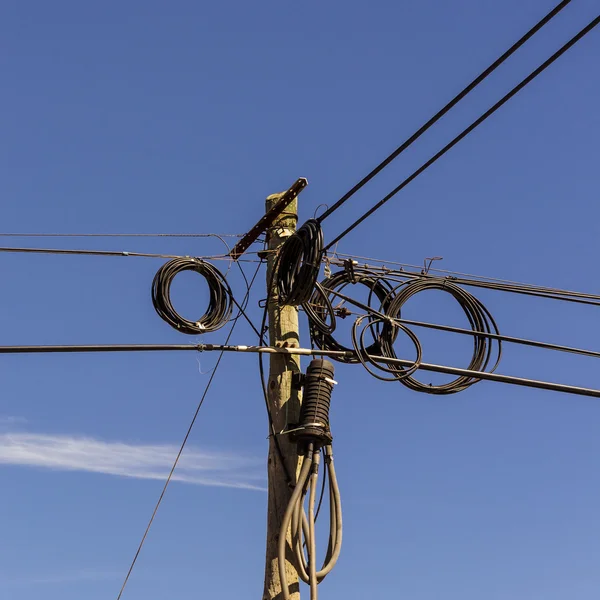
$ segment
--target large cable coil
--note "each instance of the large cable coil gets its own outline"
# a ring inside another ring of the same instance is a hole
[[[218,269],[211,264],[200,259],[191,257],[176,258],[164,264],[155,275],[152,286],[152,299],[155,310],[161,318],[178,331],[191,335],[196,335],[217,330],[227,323],[232,313],[232,291],[225,278]],[[171,302],[170,291],[172,283],[176,275],[183,271],[193,271],[203,276],[207,283],[209,290],[209,304],[203,315],[197,321],[191,321],[183,317],[176,312]]]
[[[501,356],[501,341],[485,336],[485,333],[500,334],[496,323],[488,309],[475,297],[460,287],[444,279],[432,278],[424,278],[405,282],[394,289],[393,297],[386,308],[385,317],[392,322],[400,317],[401,308],[409,298],[426,290],[438,290],[449,294],[456,300],[466,315],[472,331],[482,332],[483,335],[473,335],[473,353],[467,369],[477,371],[486,371],[493,372],[498,366]],[[369,353],[364,342],[364,329],[360,337],[356,334],[356,330],[361,323],[357,322],[353,336],[357,354],[365,357],[371,365],[387,373],[396,374],[401,383],[413,390],[433,394],[450,394],[462,391],[481,380],[475,377],[461,376],[449,382],[441,385],[425,384],[411,376],[405,367],[386,364]],[[394,340],[384,331],[380,337],[381,357],[397,359],[394,349]],[[412,339],[411,330],[397,322],[395,327],[401,327]],[[408,371],[414,371],[419,366],[416,362]],[[366,326],[373,326],[374,320]]]

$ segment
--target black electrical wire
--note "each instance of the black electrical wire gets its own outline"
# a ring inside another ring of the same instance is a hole
[[[13,253],[25,253],[48,254],[75,255],[106,256],[118,257],[116,256],[135,257],[164,258],[179,258],[179,255],[164,254],[146,253],[123,251],[89,250],[71,249],[26,248],[22,247],[0,247],[0,252]],[[209,257],[212,259],[219,257]]]
[[[165,258],[170,259],[179,258],[190,258],[185,256],[173,254],[145,253],[130,251],[119,251],[76,249],[31,248],[27,247],[0,247],[0,252],[9,253],[43,254],[64,255],[102,256],[109,257],[132,257]],[[206,260],[222,260],[231,261],[230,257],[223,255],[210,255],[208,256],[197,257]],[[261,261],[256,259],[240,259],[236,262],[249,262],[256,263]]]
[[[433,164],[500,108],[527,85],[600,23],[600,16],[598,16],[572,38],[517,85],[470,125],[395,188],[381,200],[348,227],[325,247],[325,251],[333,246],[371,215]]]
[[[8,233],[0,233],[0,237],[32,237],[36,238],[55,237],[59,238],[78,237],[100,237],[104,238],[111,237],[158,237],[181,238],[196,238],[219,237],[230,237],[241,238],[244,234],[226,234],[204,233]]]
[[[558,294],[600,300],[600,295],[574,291],[505,279],[448,270],[434,267],[430,267],[425,270],[423,266],[349,254],[336,251],[335,256],[343,257],[343,260],[335,257],[326,259],[332,264],[344,266],[348,259],[353,259],[353,264],[358,267],[370,270],[377,270],[386,273],[397,275],[412,275],[425,276],[431,272],[443,274],[456,281],[469,281],[473,280],[523,288],[550,292]],[[392,265],[400,267],[399,269],[391,269],[385,265]],[[366,261],[380,263],[380,265],[368,265]],[[415,272],[405,271],[405,268],[413,269]],[[365,262],[360,265],[359,260]]]
[[[502,351],[497,324],[488,309],[474,296],[455,284],[439,279],[422,279],[402,283],[394,290],[393,297],[387,308],[385,316],[393,320],[399,318],[402,307],[408,299],[427,290],[437,290],[450,294],[458,303],[468,320],[473,332],[483,332],[483,335],[473,333],[473,353],[467,369],[474,371],[488,371],[489,364],[494,362],[488,372],[494,372],[500,362]],[[433,394],[449,394],[461,392],[480,380],[465,376],[460,376],[451,382],[439,385],[425,384],[406,374],[405,367],[382,366],[380,362],[372,358],[364,346],[364,330],[360,337],[354,334],[353,340],[360,355],[364,355],[373,366],[388,373],[397,373],[402,384],[415,391]],[[388,358],[396,358],[393,342],[387,335],[381,335],[381,354]],[[398,321],[394,321],[395,326],[403,327],[407,334],[410,330]],[[418,352],[417,361],[411,370],[416,370],[421,358]],[[489,337],[490,332],[498,337]],[[358,319],[354,333],[360,323]]]
[[[400,290],[396,290],[395,296],[388,308],[387,315],[393,318],[399,317],[402,305],[411,297],[425,290],[436,289],[450,294],[455,299],[463,310],[473,330],[499,334],[498,326],[488,309],[474,296],[458,286],[444,281],[426,279],[421,281],[414,281],[402,286]],[[473,340],[473,353],[471,361],[467,369],[472,370],[494,372],[499,364],[502,353],[501,340],[486,336],[474,335]],[[412,377],[408,377],[401,380],[403,384],[412,389],[429,393],[442,394],[454,393],[465,389],[480,380],[467,377],[460,377],[449,383],[436,386],[423,384]],[[492,367],[488,368],[495,352],[497,357]]]
[[[332,333],[335,328],[335,320],[333,316],[333,310],[326,295],[318,283],[318,279],[323,253],[323,233],[320,225],[316,219],[310,219],[288,238],[282,247],[278,256],[276,272],[279,305],[297,306],[301,305],[310,318],[312,323],[324,333]],[[329,309],[328,313],[331,317],[329,323],[314,312],[310,302],[313,293],[319,294]]]
[[[183,333],[194,335],[215,331],[225,325],[231,316],[232,310],[232,291],[223,275],[212,264],[196,258],[178,258],[165,263],[156,273],[152,286],[152,299],[155,310],[161,318],[174,328]],[[179,315],[171,304],[170,290],[174,277],[183,271],[194,271],[203,276],[209,288],[209,304],[203,316],[195,321],[191,321]]]
[[[318,217],[317,221],[322,222],[379,173],[426,132],[430,128],[493,72],[517,50],[564,8],[569,4],[571,0],[563,0],[487,68],[432,117],[419,129],[401,144],[397,149],[378,165],[366,176],[347,192],[334,204]]]
[[[507,281],[481,278],[477,276],[465,277],[449,275],[442,277],[436,275],[420,272],[412,272],[404,270],[392,270],[388,268],[383,268],[364,265],[357,268],[363,268],[374,273],[378,273],[387,280],[398,280],[432,278],[443,279],[459,285],[530,296],[573,303],[595,306],[600,306],[600,295],[588,293]],[[439,268],[436,272],[442,272]]]
[[[278,433],[275,429],[269,400],[262,353],[258,353],[258,358],[259,374],[268,421],[269,435],[273,442],[277,456],[281,465],[286,484],[290,487],[294,487],[294,479],[286,464],[279,440]],[[270,298],[269,297],[264,301],[264,306],[259,335],[259,344],[266,345],[265,336]],[[278,266],[277,258],[271,269],[269,277],[269,283],[267,288],[269,295],[273,289]]]
[[[455,298],[463,310],[471,326],[473,337],[473,354],[467,372],[485,372],[495,355],[496,359],[489,372],[493,373],[500,362],[502,351],[500,334],[496,323],[488,309],[476,298],[458,286],[444,279],[433,279],[423,278],[403,282],[390,292],[390,301],[382,303],[386,305],[385,314],[347,296],[334,289],[330,289],[330,293],[366,311],[367,315],[360,316],[353,325],[352,336],[354,354],[369,373],[385,381],[397,379],[412,390],[435,394],[449,394],[461,391],[480,380],[469,375],[462,375],[449,383],[437,386],[422,383],[412,377],[413,372],[421,368],[422,356],[421,344],[415,334],[400,319],[401,307],[411,296],[426,290],[435,289],[449,293]],[[399,330],[408,336],[416,350],[416,356],[407,369],[405,364],[398,362],[394,349],[394,343]],[[365,341],[366,331],[378,331],[373,337],[378,341],[380,352],[376,355],[370,352]],[[369,317],[366,326],[359,335],[359,329],[365,317]],[[388,375],[379,375],[370,368],[369,364]],[[463,333],[457,328],[457,332]]]

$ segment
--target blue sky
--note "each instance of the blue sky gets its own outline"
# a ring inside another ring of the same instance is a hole
[[[287,188],[300,175],[311,182],[299,201],[302,221],[312,216],[319,203],[332,203],[553,6],[541,1],[259,3],[5,1],[0,9],[2,232],[245,232],[262,213],[265,195]],[[597,598],[599,579],[600,405],[596,400],[484,382],[450,398],[419,395],[399,385],[375,381],[358,366],[337,366],[332,422],[344,513],[344,546],[339,564],[322,586],[322,598],[406,597],[415,600],[552,600]],[[0,532],[0,597],[12,600],[110,598],[116,595],[214,361],[214,355],[176,354],[2,356],[0,360]],[[417,264],[427,256],[444,256],[443,268],[597,293],[597,163],[600,31],[595,31],[400,195],[344,240],[339,251]],[[264,554],[266,421],[254,357],[226,356],[123,598],[260,597]],[[184,343],[195,341],[170,329],[153,311],[149,285],[162,260],[2,254],[1,344]],[[582,0],[572,4],[483,85],[324,225],[329,240],[597,15],[598,2]],[[600,327],[593,308],[481,292],[503,333],[598,349]],[[600,379],[594,360],[508,346],[499,372],[598,387]],[[88,248],[205,255],[224,251],[219,241],[202,239],[90,239],[3,239],[1,245]],[[407,304],[406,317],[464,325],[448,298],[434,296]],[[443,334],[424,338],[424,359],[464,366],[462,341]],[[202,286],[191,277],[178,282],[173,295],[182,313],[195,315],[205,298]],[[253,344],[252,330],[241,322],[231,341]],[[264,277],[260,276],[252,298],[250,315],[257,319]],[[232,285],[238,297],[244,293],[240,277],[232,271]],[[227,334],[222,330],[206,339],[220,343]]]

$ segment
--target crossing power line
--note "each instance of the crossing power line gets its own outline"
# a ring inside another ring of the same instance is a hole
[[[600,23],[600,14],[589,23],[558,50],[526,77],[452,140],[416,170],[383,198],[332,240],[325,248],[325,251],[333,247],[341,240],[371,215],[385,204],[462,140],[497,111],[520,91],[531,82]],[[324,220],[324,214],[319,219]]]
[[[378,174],[396,158],[407,149],[428,130],[499,67],[522,46],[569,4],[572,0],[563,0],[528,31],[508,49],[474,79],[460,92],[413,134],[408,138],[394,151],[329,208],[327,208],[316,220],[321,223],[337,210],[358,191]]]

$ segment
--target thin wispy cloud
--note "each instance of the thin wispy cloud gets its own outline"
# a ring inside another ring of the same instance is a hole
[[[165,480],[179,448],[171,444],[136,444],[103,440],[87,437],[18,432],[0,433],[0,464],[42,468],[63,471],[84,471],[131,478]],[[263,460],[228,453],[203,451],[196,447],[186,447],[173,477],[173,481],[199,485],[215,486],[264,491]]]

